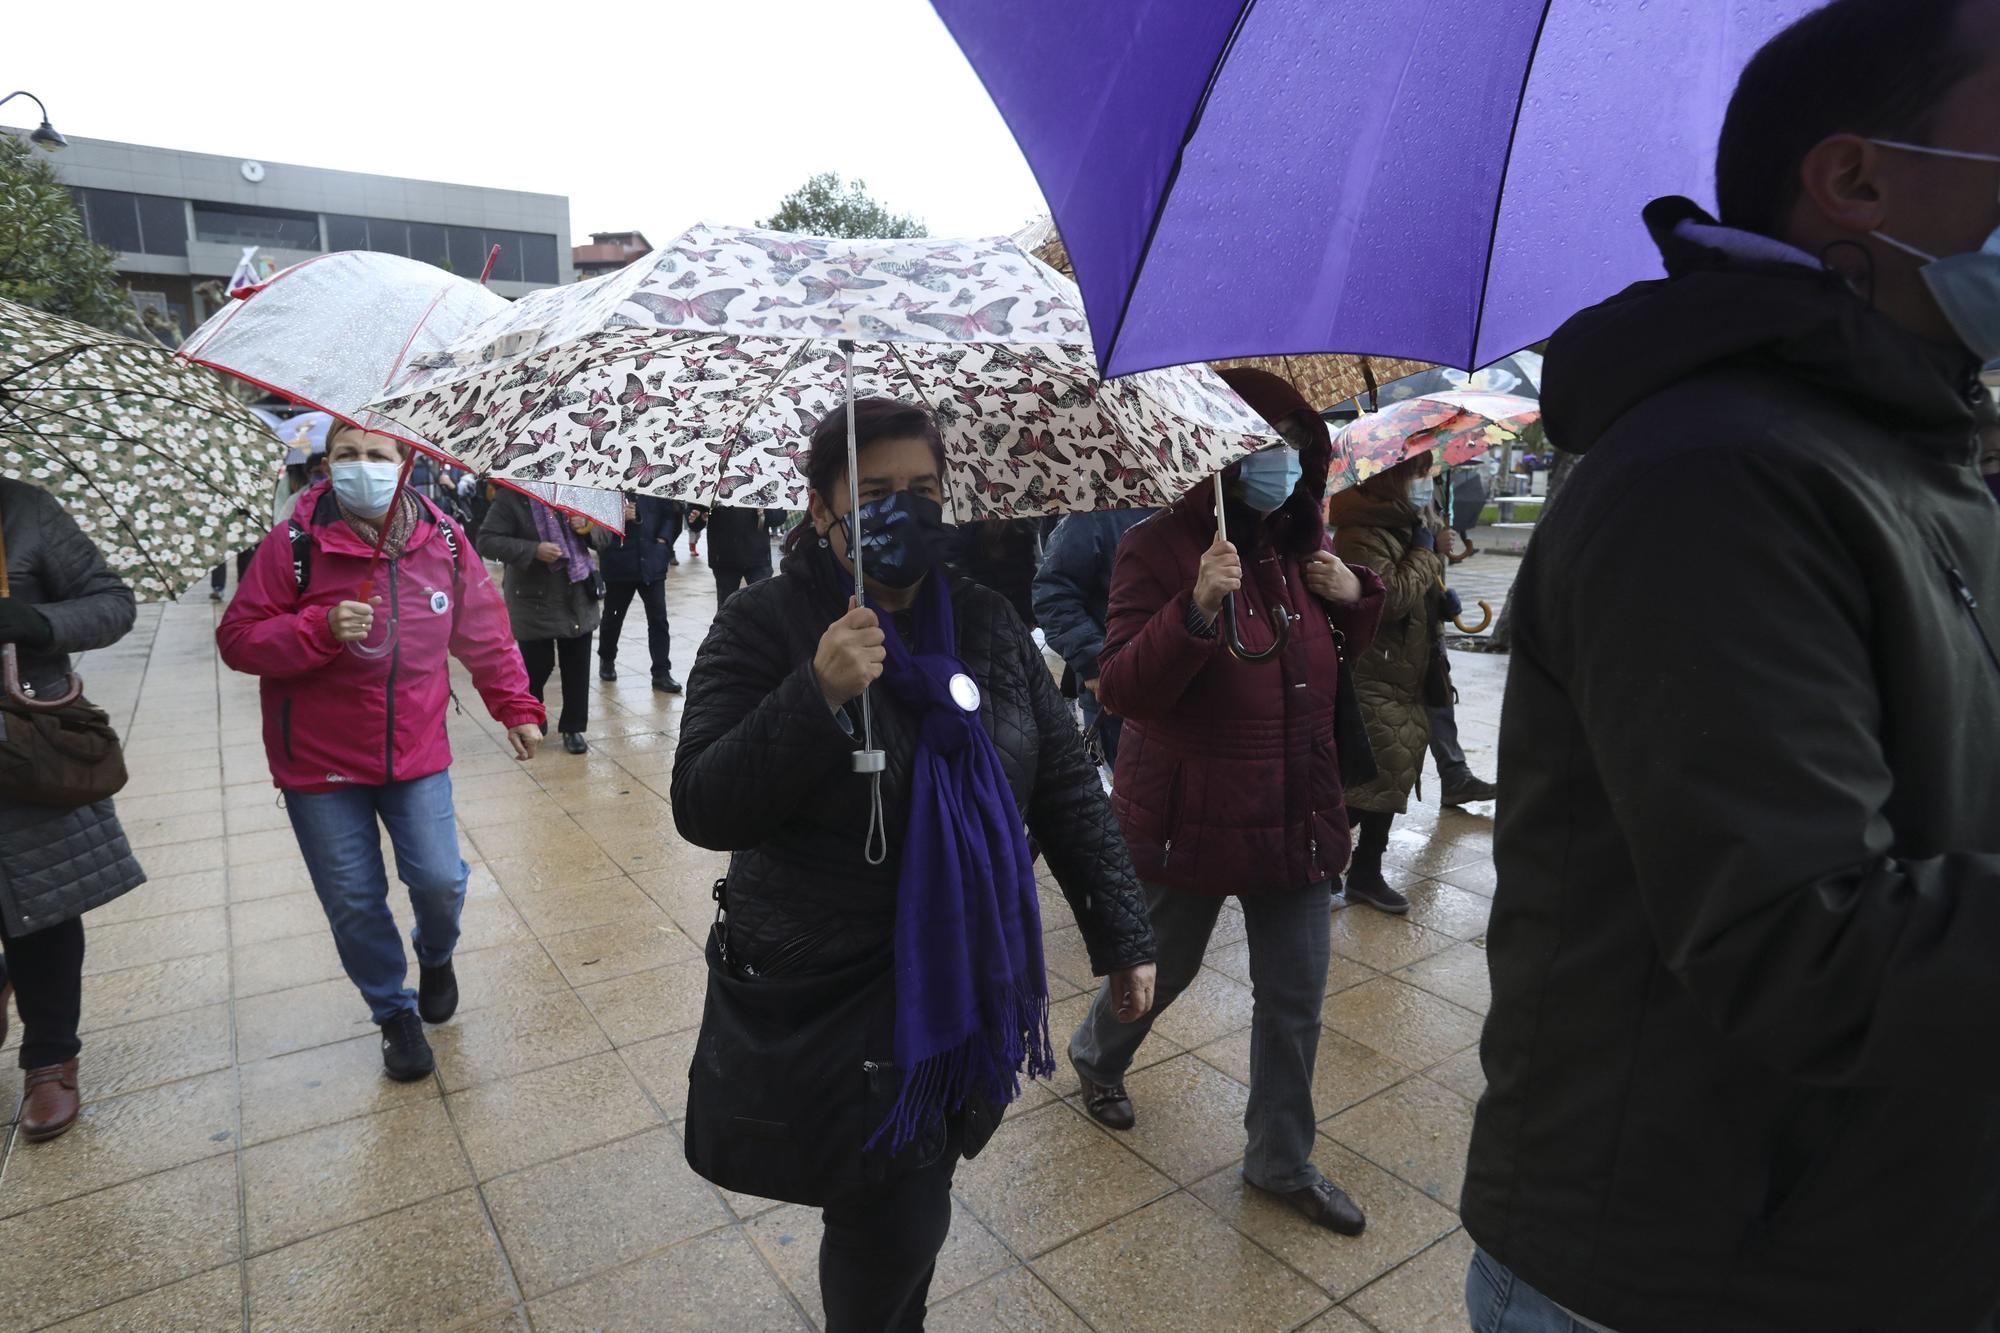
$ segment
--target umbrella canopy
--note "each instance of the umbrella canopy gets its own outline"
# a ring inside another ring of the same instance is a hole
[[[1355,486],[1417,454],[1439,452],[1448,466],[1462,465],[1515,437],[1520,429],[1540,418],[1539,402],[1514,395],[1475,392],[1449,392],[1405,400],[1355,420],[1335,434],[1337,466],[1330,489],[1334,492]]]
[[[272,431],[287,448],[283,461],[288,466],[304,464],[309,458],[325,452],[328,433],[334,423],[332,416],[324,412],[309,412],[286,418],[278,418],[272,413],[259,409],[253,409],[270,427]]]
[[[738,227],[702,225],[625,269],[585,283],[532,293],[443,353],[422,359],[374,407],[406,429],[499,479],[584,482],[712,504],[804,507],[807,489],[799,462],[814,424],[841,399],[850,343],[857,394],[905,397],[934,409],[946,443],[953,514],[961,521],[1165,503],[1275,436],[1213,372],[1194,366],[1101,382],[1095,371],[1074,286],[1008,240],[824,240]]]
[[[1240,357],[1211,361],[1212,369],[1248,368],[1269,372],[1286,381],[1310,404],[1322,410],[1390,381],[1398,381],[1435,368],[1419,361],[1329,353],[1319,354]],[[1074,269],[1060,235],[1049,218],[1036,221],[1016,236],[1033,255],[1071,280],[1075,278]]]
[[[478,283],[417,260],[373,251],[343,251],[307,259],[256,285],[233,291],[234,299],[197,329],[177,350],[180,356],[259,386],[339,420],[390,435],[455,463],[459,461],[408,430],[370,412],[367,407],[413,359],[438,353],[462,335],[508,310],[510,302]],[[536,493],[536,499],[623,531],[620,497],[584,495],[575,487]]]
[[[0,299],[0,473],[40,485],[55,495],[112,566],[143,598],[175,598],[226,554],[254,545],[269,528],[270,477],[282,450],[257,415],[229,396],[216,376],[179,360],[157,343],[124,338]]]
[[[1332,351],[1373,353],[1474,367],[1540,339],[1574,310],[1661,270],[1639,216],[1650,197],[1706,190],[1723,113],[1737,74],[1761,43],[1824,0],[1704,0],[1555,4],[1548,0],[1436,0],[1422,6],[1329,4],[1322,0],[1154,0],[1146,4],[1080,4],[1073,0],[932,0],[1018,139],[1071,251],[1106,373],[1223,357]]]

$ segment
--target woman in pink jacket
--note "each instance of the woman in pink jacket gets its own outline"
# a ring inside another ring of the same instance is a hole
[[[216,632],[221,656],[232,669],[259,676],[267,756],[346,971],[382,1028],[385,1071],[396,1080],[426,1077],[434,1065],[421,1023],[449,1020],[459,998],[451,961],[468,874],[456,837],[445,723],[449,653],[465,663],[490,713],[505,726],[517,758],[533,757],[546,715],[531,693],[501,598],[458,524],[398,481],[403,446],[389,437],[338,425],[328,441],[329,481],[303,490],[292,518],[261,544]],[[420,985],[415,996],[406,988],[406,958],[390,908],[377,821],[388,831],[413,906]],[[379,566],[373,552],[384,522],[389,529]],[[372,566],[373,594],[359,600]]]

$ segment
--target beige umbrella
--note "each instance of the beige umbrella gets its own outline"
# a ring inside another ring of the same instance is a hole
[[[1321,409],[1374,392],[1375,386],[1432,368],[1428,362],[1341,354],[1311,354],[1246,357],[1210,362],[1215,369],[1250,368],[1274,374],[1290,383],[1307,402]],[[1014,238],[1034,256],[1073,280],[1074,272],[1062,240],[1050,219],[1043,217],[1026,228]]]

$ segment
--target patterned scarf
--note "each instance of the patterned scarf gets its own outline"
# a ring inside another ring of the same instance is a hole
[[[959,1110],[973,1094],[1002,1107],[1020,1095],[1019,1071],[1043,1078],[1053,1073],[1039,905],[1024,827],[994,742],[981,722],[976,701],[970,710],[953,694],[977,683],[957,655],[953,606],[942,572],[932,572],[919,590],[914,651],[879,607],[887,654],[882,683],[920,723],[911,770],[911,800],[899,871],[895,939],[895,1065],[904,1073],[896,1104],[868,1142],[871,1148],[888,1132],[892,1154],[902,1149],[939,1115]]]
[[[591,577],[594,571],[588,546],[571,527],[567,518],[549,506],[529,500],[539,540],[557,545],[563,552],[568,581],[572,583],[582,582]]]
[[[388,536],[382,547],[382,558],[395,559],[401,555],[414,529],[420,513],[420,503],[408,489],[399,489],[395,503],[387,516]],[[352,531],[372,548],[381,533],[381,519],[371,520],[351,513],[342,505],[340,512]]]

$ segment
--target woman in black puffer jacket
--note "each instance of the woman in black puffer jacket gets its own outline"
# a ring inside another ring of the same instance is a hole
[[[812,520],[797,529],[779,576],[745,589],[722,606],[690,675],[671,788],[677,827],[690,842],[734,853],[722,893],[726,916],[710,942],[711,988],[691,1077],[687,1147],[695,1168],[722,1186],[825,1207],[820,1276],[830,1331],[920,1328],[934,1260],[948,1230],[952,1171],[991,1137],[1018,1066],[1049,1068],[1039,922],[1021,822],[1025,818],[1075,914],[1096,973],[1110,976],[1128,1021],[1150,1006],[1154,939],[1127,849],[1072,720],[1027,629],[1002,597],[941,569],[944,452],[930,414],[906,403],[863,399],[856,406],[869,606],[886,610],[850,609],[845,410],[835,410],[815,432],[808,464]],[[861,687],[881,679],[871,693],[887,856],[870,864],[871,780],[854,768],[862,736]],[[960,1045],[921,1056],[915,1028],[947,1027],[966,1011],[981,1017]],[[951,775],[988,774],[977,799]],[[946,688],[912,685],[912,666]],[[1008,984],[984,991],[974,983],[999,974]],[[1000,1069],[968,1070],[1004,1051]]]

